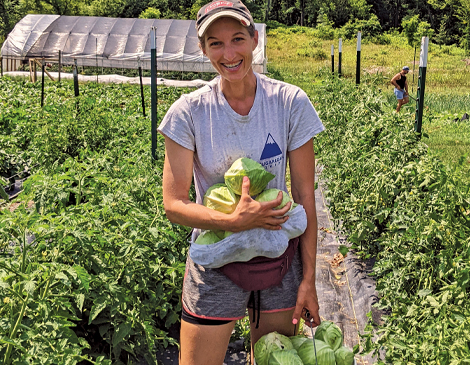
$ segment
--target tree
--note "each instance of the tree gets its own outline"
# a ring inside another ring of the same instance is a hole
[[[88,7],[84,0],[20,0],[20,5],[23,14],[33,13],[44,14],[71,15],[77,15],[81,14],[81,9]]]
[[[149,7],[139,15],[139,18],[146,19],[159,19],[161,14],[159,10],[151,7]]]
[[[461,39],[461,44],[465,49],[467,55],[470,55],[470,0],[460,0],[461,6],[457,9],[456,13],[458,18],[459,18],[463,25],[463,35]]]
[[[89,10],[89,14],[86,14],[92,16],[121,17],[122,14],[126,5],[126,0],[94,0],[90,5]]]
[[[11,31],[16,23],[21,17],[21,13],[19,5],[19,0],[0,0],[0,44],[2,44],[6,37]]]

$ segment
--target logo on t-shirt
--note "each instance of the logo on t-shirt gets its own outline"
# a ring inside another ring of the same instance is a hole
[[[274,139],[270,133],[268,135],[262,154],[260,159],[261,163],[264,167],[272,167],[278,165],[283,159],[282,151],[279,146]]]

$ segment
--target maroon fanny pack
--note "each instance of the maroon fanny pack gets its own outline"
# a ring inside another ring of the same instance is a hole
[[[246,262],[235,262],[227,264],[218,269],[238,286],[247,291],[254,291],[263,290],[271,287],[280,285],[291,264],[299,244],[299,237],[290,240],[286,251],[280,256],[275,258],[261,257],[256,257]]]

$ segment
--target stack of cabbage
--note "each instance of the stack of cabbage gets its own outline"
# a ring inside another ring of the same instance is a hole
[[[307,337],[302,335],[287,337],[275,332],[270,333],[260,338],[256,343],[254,347],[254,352],[256,365],[316,365],[316,359],[319,365],[354,365],[354,355],[352,351],[343,345],[343,335],[339,327],[330,321],[324,321],[317,327],[315,335],[315,343],[317,360],[315,357],[315,352],[313,340]]]
[[[203,205],[209,208],[219,211],[223,213],[230,214],[234,212],[239,202],[242,190],[243,177],[248,176],[250,180],[250,188],[249,192],[250,196],[257,196],[255,200],[262,202],[275,200],[278,195],[279,189],[265,189],[267,185],[275,176],[264,169],[262,165],[255,161],[248,158],[240,158],[234,162],[224,175],[225,184],[221,183],[216,184],[210,187],[206,192],[203,199]],[[199,235],[195,243],[204,245],[213,244],[229,236],[232,232],[206,230]],[[292,202],[291,210],[295,205],[287,193],[283,191],[283,198],[281,204],[274,209],[279,209],[285,206],[288,202]]]

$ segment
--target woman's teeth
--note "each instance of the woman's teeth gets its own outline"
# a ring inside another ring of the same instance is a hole
[[[239,61],[239,62],[232,64],[225,64],[224,66],[227,68],[235,68],[240,65],[242,61]]]

